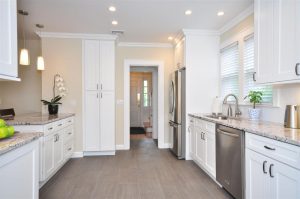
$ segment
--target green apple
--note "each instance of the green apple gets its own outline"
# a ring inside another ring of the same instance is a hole
[[[0,127],[0,139],[8,137],[8,129],[5,127]]]
[[[0,127],[5,127],[6,126],[6,122],[2,119],[0,119]]]
[[[15,131],[13,126],[8,126],[6,127],[8,131],[8,137],[9,137],[13,136]]]

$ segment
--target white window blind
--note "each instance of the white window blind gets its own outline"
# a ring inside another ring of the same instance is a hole
[[[253,79],[254,69],[254,39],[253,34],[252,34],[244,38],[244,51],[243,55],[244,73],[244,96],[246,96],[251,90],[256,91],[261,91],[263,94],[262,99],[263,97],[263,103],[272,103],[273,99],[273,95],[272,86],[259,86],[255,85],[255,83]]]
[[[222,49],[221,50],[221,96],[223,99],[226,95],[231,93],[236,95],[237,97],[239,93],[239,87],[238,83],[239,79],[239,63],[238,46],[238,42],[236,42]]]

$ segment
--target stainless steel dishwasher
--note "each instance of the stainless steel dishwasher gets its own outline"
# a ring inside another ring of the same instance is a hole
[[[217,125],[216,130],[216,180],[233,196],[237,199],[244,199],[244,175],[245,177],[244,170],[245,166],[244,165],[244,131],[239,130],[221,125]]]

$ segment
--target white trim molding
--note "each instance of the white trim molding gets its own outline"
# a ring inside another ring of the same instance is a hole
[[[120,47],[137,47],[154,48],[173,48],[173,45],[170,43],[147,43],[131,42],[119,42],[118,45]]]
[[[188,36],[194,35],[199,36],[208,36],[206,35],[214,36],[218,36],[220,35],[219,31],[214,30],[198,29],[182,29],[181,31],[183,35]]]
[[[249,16],[254,13],[254,4],[251,4],[250,6],[238,15],[231,20],[232,21],[227,22],[224,26],[219,29],[219,33],[222,34],[224,33],[235,26]]]
[[[73,152],[72,156],[70,157],[73,158],[82,158],[83,156],[83,152],[81,151],[77,152]]]
[[[126,146],[123,144],[119,145],[116,145],[116,150],[127,150],[129,149],[124,147]]]
[[[89,152],[83,152],[83,156],[104,156],[111,155],[111,156],[115,155],[115,151],[100,151],[102,152],[95,151],[91,151]]]
[[[118,37],[119,36],[107,34],[93,34],[77,33],[73,33],[55,32],[36,32],[37,35],[42,38],[57,38],[74,39],[86,39],[103,40],[113,40],[115,41]]]
[[[158,68],[158,148],[165,148],[164,135],[164,128],[165,124],[164,117],[164,63],[163,61],[149,60],[137,60],[125,59],[124,62],[124,145],[124,149],[130,149],[130,66],[156,67]]]

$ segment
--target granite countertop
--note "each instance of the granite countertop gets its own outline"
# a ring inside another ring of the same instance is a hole
[[[215,119],[204,116],[210,114],[189,114],[189,116],[201,119],[230,127],[242,130],[251,133],[266,137],[280,141],[295,145],[300,146],[300,129],[296,129],[286,128],[283,125],[283,124],[264,121],[252,121],[248,119],[238,118],[240,119],[229,119],[227,120]]]
[[[27,144],[37,139],[42,136],[42,134],[37,132],[33,133],[25,133],[15,132],[15,135],[9,138],[4,139],[0,140],[0,155],[1,155],[15,149]]]
[[[76,115],[72,113],[64,113],[55,115],[51,115],[42,113],[30,113],[28,114],[16,115],[13,120],[8,120],[5,122],[9,125],[42,125],[46,124],[60,120]]]

